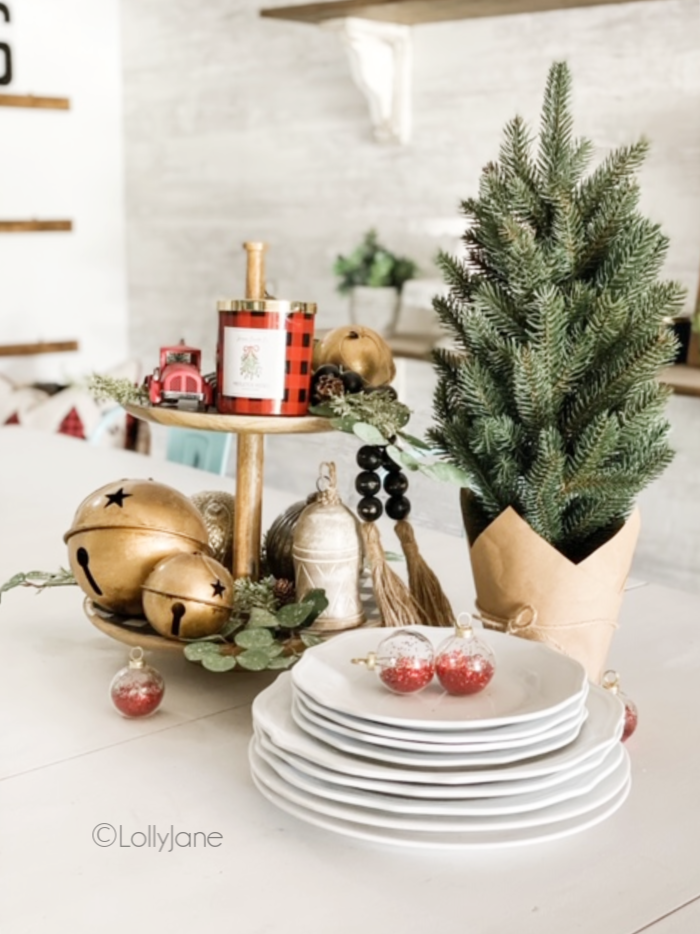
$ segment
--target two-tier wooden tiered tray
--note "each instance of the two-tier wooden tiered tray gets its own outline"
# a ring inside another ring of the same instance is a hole
[[[264,437],[269,434],[294,434],[327,432],[334,430],[327,418],[309,416],[300,417],[223,415],[215,413],[194,412],[165,407],[126,405],[127,412],[140,419],[167,426],[212,431],[230,432],[237,435],[236,498],[234,523],[233,578],[248,577],[255,579],[259,577],[261,545],[264,462]]]

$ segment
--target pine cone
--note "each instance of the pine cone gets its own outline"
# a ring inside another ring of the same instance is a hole
[[[345,387],[342,379],[338,376],[329,374],[325,374],[320,376],[313,386],[314,395],[321,401],[326,401],[337,396],[342,396],[345,392]]]
[[[295,583],[287,579],[280,578],[275,581],[273,590],[275,598],[279,601],[279,605],[282,606],[295,602],[296,596]]]

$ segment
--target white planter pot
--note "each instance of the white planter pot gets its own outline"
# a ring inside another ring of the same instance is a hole
[[[393,333],[397,321],[400,304],[400,294],[398,290],[392,287],[358,287],[353,288],[351,295],[350,313],[351,323],[368,327],[382,335],[387,336]]]

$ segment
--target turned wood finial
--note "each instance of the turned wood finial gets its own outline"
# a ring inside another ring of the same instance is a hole
[[[266,292],[265,273],[265,253],[269,244],[261,242],[245,242],[243,246],[247,253],[246,286],[246,299],[257,301],[264,300]]]

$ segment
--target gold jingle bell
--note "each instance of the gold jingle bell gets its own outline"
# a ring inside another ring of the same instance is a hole
[[[314,349],[314,368],[327,364],[334,364],[358,373],[369,386],[378,387],[389,383],[396,377],[396,368],[391,349],[383,337],[370,328],[357,325],[348,325],[335,328],[328,333]]]
[[[184,640],[201,638],[219,632],[231,616],[234,596],[234,579],[225,567],[214,559],[204,554],[176,554],[161,561],[153,570],[143,585],[143,603],[144,613],[151,626],[161,635],[167,638]]]
[[[67,545],[70,566],[79,586],[96,604],[120,615],[140,615],[142,611],[141,587],[153,568],[165,557],[180,552],[209,551],[207,530],[201,515],[190,499],[169,486],[150,480],[134,480],[122,479],[103,486],[88,496],[78,507],[71,528],[63,537]]]

